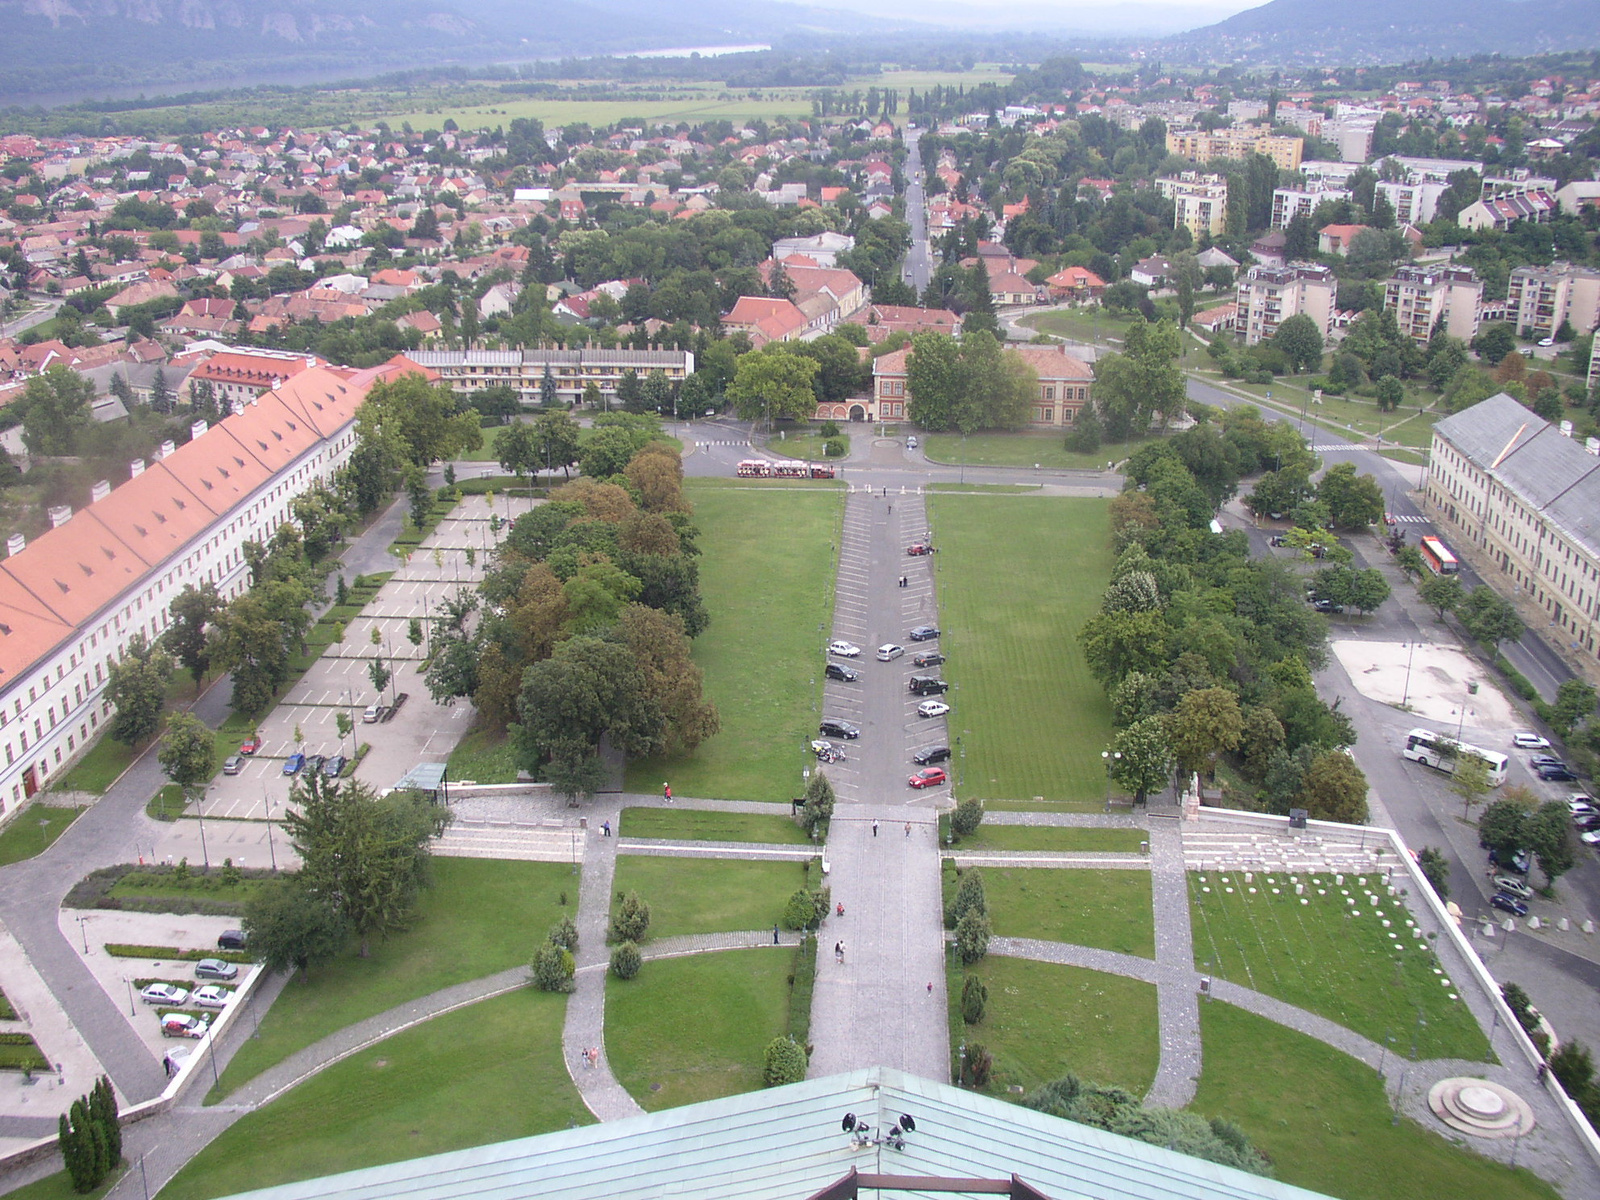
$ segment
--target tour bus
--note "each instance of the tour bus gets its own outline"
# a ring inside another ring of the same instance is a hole
[[[1508,757],[1503,754],[1458,742],[1444,735],[1418,728],[1407,733],[1403,752],[1404,757],[1449,774],[1455,773],[1458,759],[1461,755],[1469,755],[1482,760],[1487,766],[1488,779],[1490,787],[1497,787],[1505,782],[1507,775]]]
[[[1439,575],[1455,575],[1459,569],[1458,560],[1442,540],[1435,536],[1427,535],[1420,539],[1420,550],[1423,558],[1430,570]]]
[[[764,460],[742,460],[737,464],[736,473],[738,477],[781,478],[802,478],[831,479],[835,477],[835,469],[831,466],[794,462],[772,462]]]

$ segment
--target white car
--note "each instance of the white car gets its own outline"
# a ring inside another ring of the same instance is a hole
[[[200,1007],[219,1009],[225,1007],[234,994],[230,989],[216,984],[209,984],[196,989],[191,1002]]]
[[[1530,900],[1534,895],[1534,891],[1525,881],[1515,876],[1507,875],[1495,875],[1491,881],[1496,890],[1513,895],[1522,900]]]
[[[1550,742],[1545,738],[1531,731],[1522,731],[1515,734],[1512,740],[1515,748],[1542,750],[1550,748]]]
[[[876,654],[877,660],[883,662],[889,662],[905,654],[904,647],[896,644],[885,644],[878,647]]]
[[[1600,812],[1591,797],[1584,795],[1574,795],[1567,800],[1570,815],[1574,818],[1595,815]]]
[[[935,700],[927,700],[919,704],[917,708],[917,716],[925,718],[933,718],[942,716],[951,711],[951,706],[943,701]]]
[[[147,985],[141,990],[140,995],[143,1001],[150,1004],[180,1005],[187,1001],[190,994],[187,989],[173,984],[161,982],[154,982]]]
[[[1553,336],[1540,339],[1537,343],[1537,345],[1542,348],[1547,348],[1552,347],[1556,344]]]
[[[850,658],[858,657],[862,651],[859,647],[847,641],[837,640],[828,643],[828,654]]]
[[[1600,845],[1600,830],[1592,830],[1579,835],[1582,842],[1587,845],[1593,846]]]
[[[908,449],[917,449],[919,444],[918,438],[914,436],[907,437],[906,445]]]

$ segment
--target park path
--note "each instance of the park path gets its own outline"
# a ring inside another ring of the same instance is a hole
[[[1201,1073],[1202,1060],[1198,990],[1193,967],[1194,960],[1187,878],[1179,822],[1169,818],[1154,818],[1148,822],[1156,959],[1158,964],[1157,989],[1161,1049],[1157,1073],[1145,1100],[1146,1105],[1181,1109],[1193,1100]]]

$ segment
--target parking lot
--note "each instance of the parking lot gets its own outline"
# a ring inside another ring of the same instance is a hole
[[[361,743],[371,747],[353,775],[378,790],[389,788],[419,762],[445,760],[471,723],[474,711],[466,701],[438,705],[429,695],[421,670],[426,645],[413,645],[408,636],[410,621],[420,619],[426,632],[449,596],[476,585],[497,542],[505,537],[511,521],[529,510],[536,501],[497,496],[493,510],[503,523],[495,533],[487,499],[470,495],[432,532],[346,630],[342,643],[331,646],[259,726],[261,750],[245,759],[238,775],[219,775],[208,785],[204,802],[206,857],[216,863],[229,856],[242,866],[292,865],[280,832],[270,836],[266,823],[280,818],[294,779],[282,772],[292,753],[354,756]],[[199,823],[192,812],[169,829],[154,849],[156,860],[201,859]],[[402,692],[408,697],[391,720],[365,723],[363,709],[379,699],[369,675],[370,663],[380,656],[395,675],[380,699],[386,704]],[[339,738],[337,714],[348,713],[354,726],[348,738]]]

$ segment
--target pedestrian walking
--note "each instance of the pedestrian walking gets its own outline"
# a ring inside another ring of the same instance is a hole
[[[842,963],[844,956],[844,946],[842,941],[837,941],[834,950],[837,963]]]
[[[910,822],[905,822],[905,836],[909,838],[911,831],[911,826]]]
[[[887,506],[887,514],[892,516],[892,503]]]
[[[933,988],[933,984],[931,980],[926,985],[927,989],[927,993],[931,996]]]
[[[775,922],[773,929],[773,944],[776,945],[780,943],[779,928]]]
[[[610,835],[609,824],[609,820],[604,820],[601,827],[603,837],[607,837]]]
[[[669,804],[672,800],[672,793],[670,783],[664,782],[663,789],[664,800]]]
[[[874,819],[872,823],[872,832],[875,839],[878,835],[879,823],[877,819]]]

